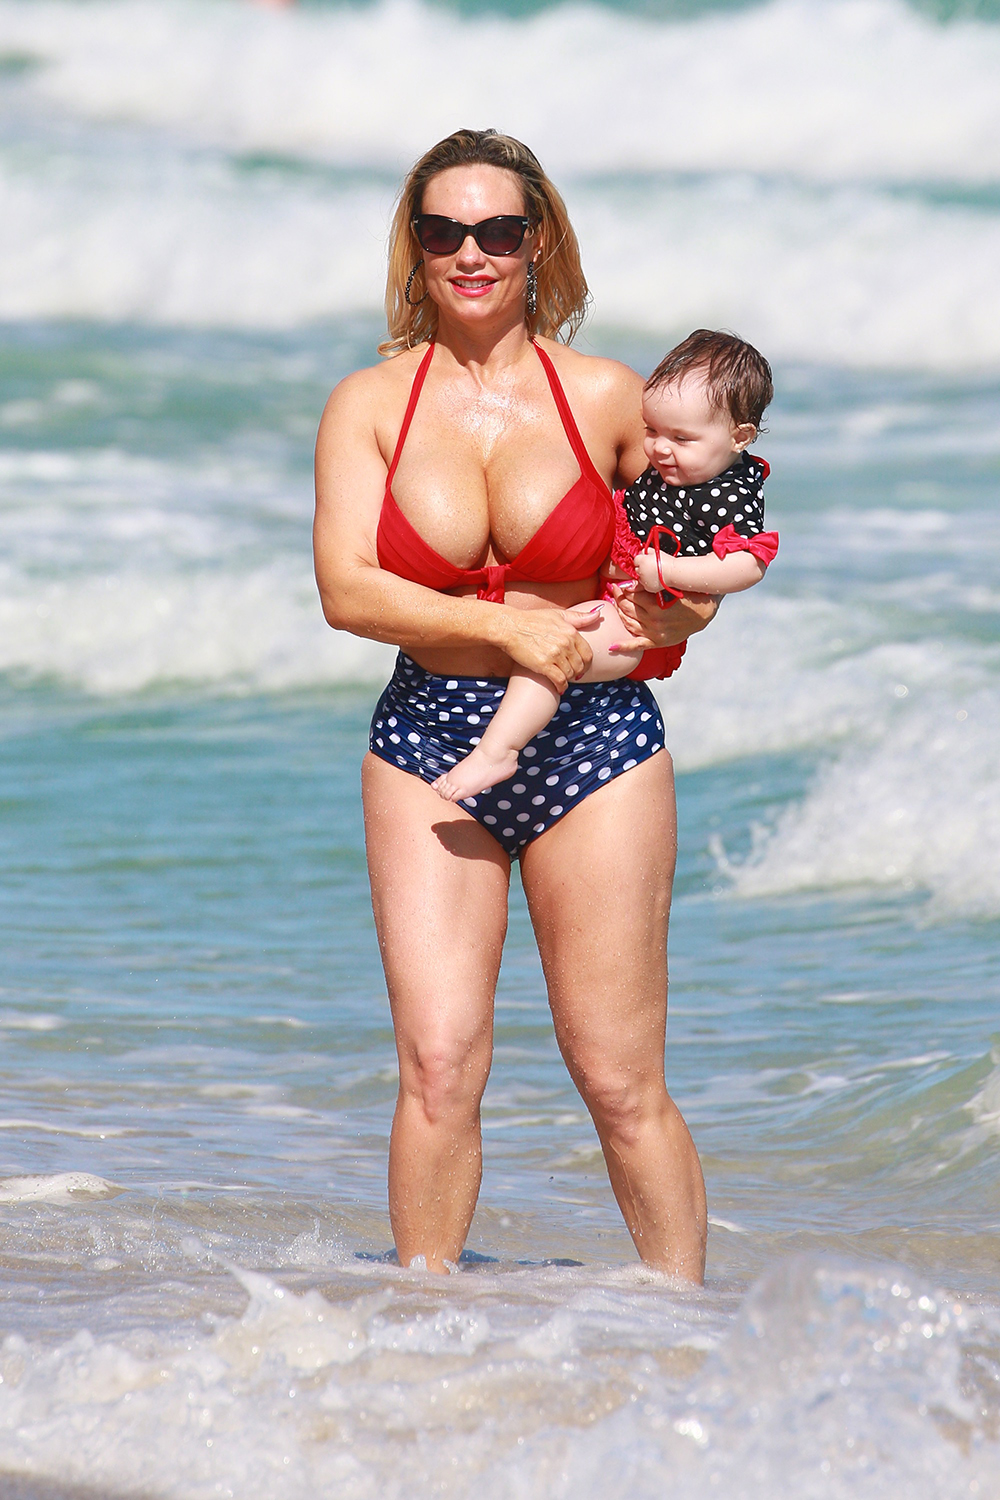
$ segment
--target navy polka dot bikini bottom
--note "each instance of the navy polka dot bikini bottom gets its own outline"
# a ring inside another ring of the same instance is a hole
[[[505,782],[459,804],[490,832],[512,858],[605,782],[643,762],[664,747],[664,731],[656,702],[647,686],[624,678],[611,682],[572,684],[563,695],[553,720],[520,753],[519,771]],[[470,752],[503,697],[507,679],[440,676],[429,673],[400,652],[394,674],[375,709],[369,744],[373,755],[430,783]]]

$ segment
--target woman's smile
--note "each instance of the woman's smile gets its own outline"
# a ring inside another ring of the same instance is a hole
[[[476,297],[484,295],[496,284],[496,278],[468,276],[450,278],[449,283],[458,294],[467,297]]]

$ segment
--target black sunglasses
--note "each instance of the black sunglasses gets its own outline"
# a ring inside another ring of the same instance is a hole
[[[530,227],[530,220],[525,217],[503,215],[491,217],[472,225],[434,214],[418,214],[410,221],[422,250],[433,255],[451,255],[458,251],[468,235],[472,235],[480,249],[488,256],[509,256],[519,250]]]

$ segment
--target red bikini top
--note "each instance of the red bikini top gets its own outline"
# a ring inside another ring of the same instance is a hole
[[[547,377],[567,437],[582,471],[579,478],[517,555],[508,562],[471,569],[458,568],[428,545],[400,510],[392,493],[392,482],[434,350],[432,342],[416,373],[387,479],[377,533],[377,557],[381,568],[412,581],[443,592],[459,585],[475,585],[479,598],[502,604],[507,584],[519,581],[570,582],[595,575],[608,555],[615,532],[613,497],[590,459],[549,356],[532,341]]]

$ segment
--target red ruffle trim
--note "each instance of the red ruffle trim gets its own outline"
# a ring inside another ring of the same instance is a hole
[[[736,531],[733,525],[729,524],[715,535],[713,542],[713,552],[721,559],[730,553],[749,550],[766,568],[771,562],[778,551],[779,537],[777,532],[768,532],[750,536],[743,536]]]
[[[643,544],[630,528],[623,504],[624,490],[617,490],[614,495],[615,534],[612,542],[611,562],[632,579],[636,578],[634,560],[639,551],[643,549]],[[643,655],[639,663],[628,676],[629,680],[644,681],[669,677],[678,669],[686,650],[687,641],[674,646],[648,649]],[[604,597],[612,597],[609,584],[605,584]]]
[[[674,646],[648,649],[644,652],[639,664],[628,676],[628,680],[641,681],[670,677],[679,667],[687,647],[687,640]]]
[[[616,490],[614,494],[614,513],[615,531],[611,548],[611,562],[635,580],[636,574],[634,560],[643,545],[639,538],[635,536],[630,527],[624,507],[624,490]]]

